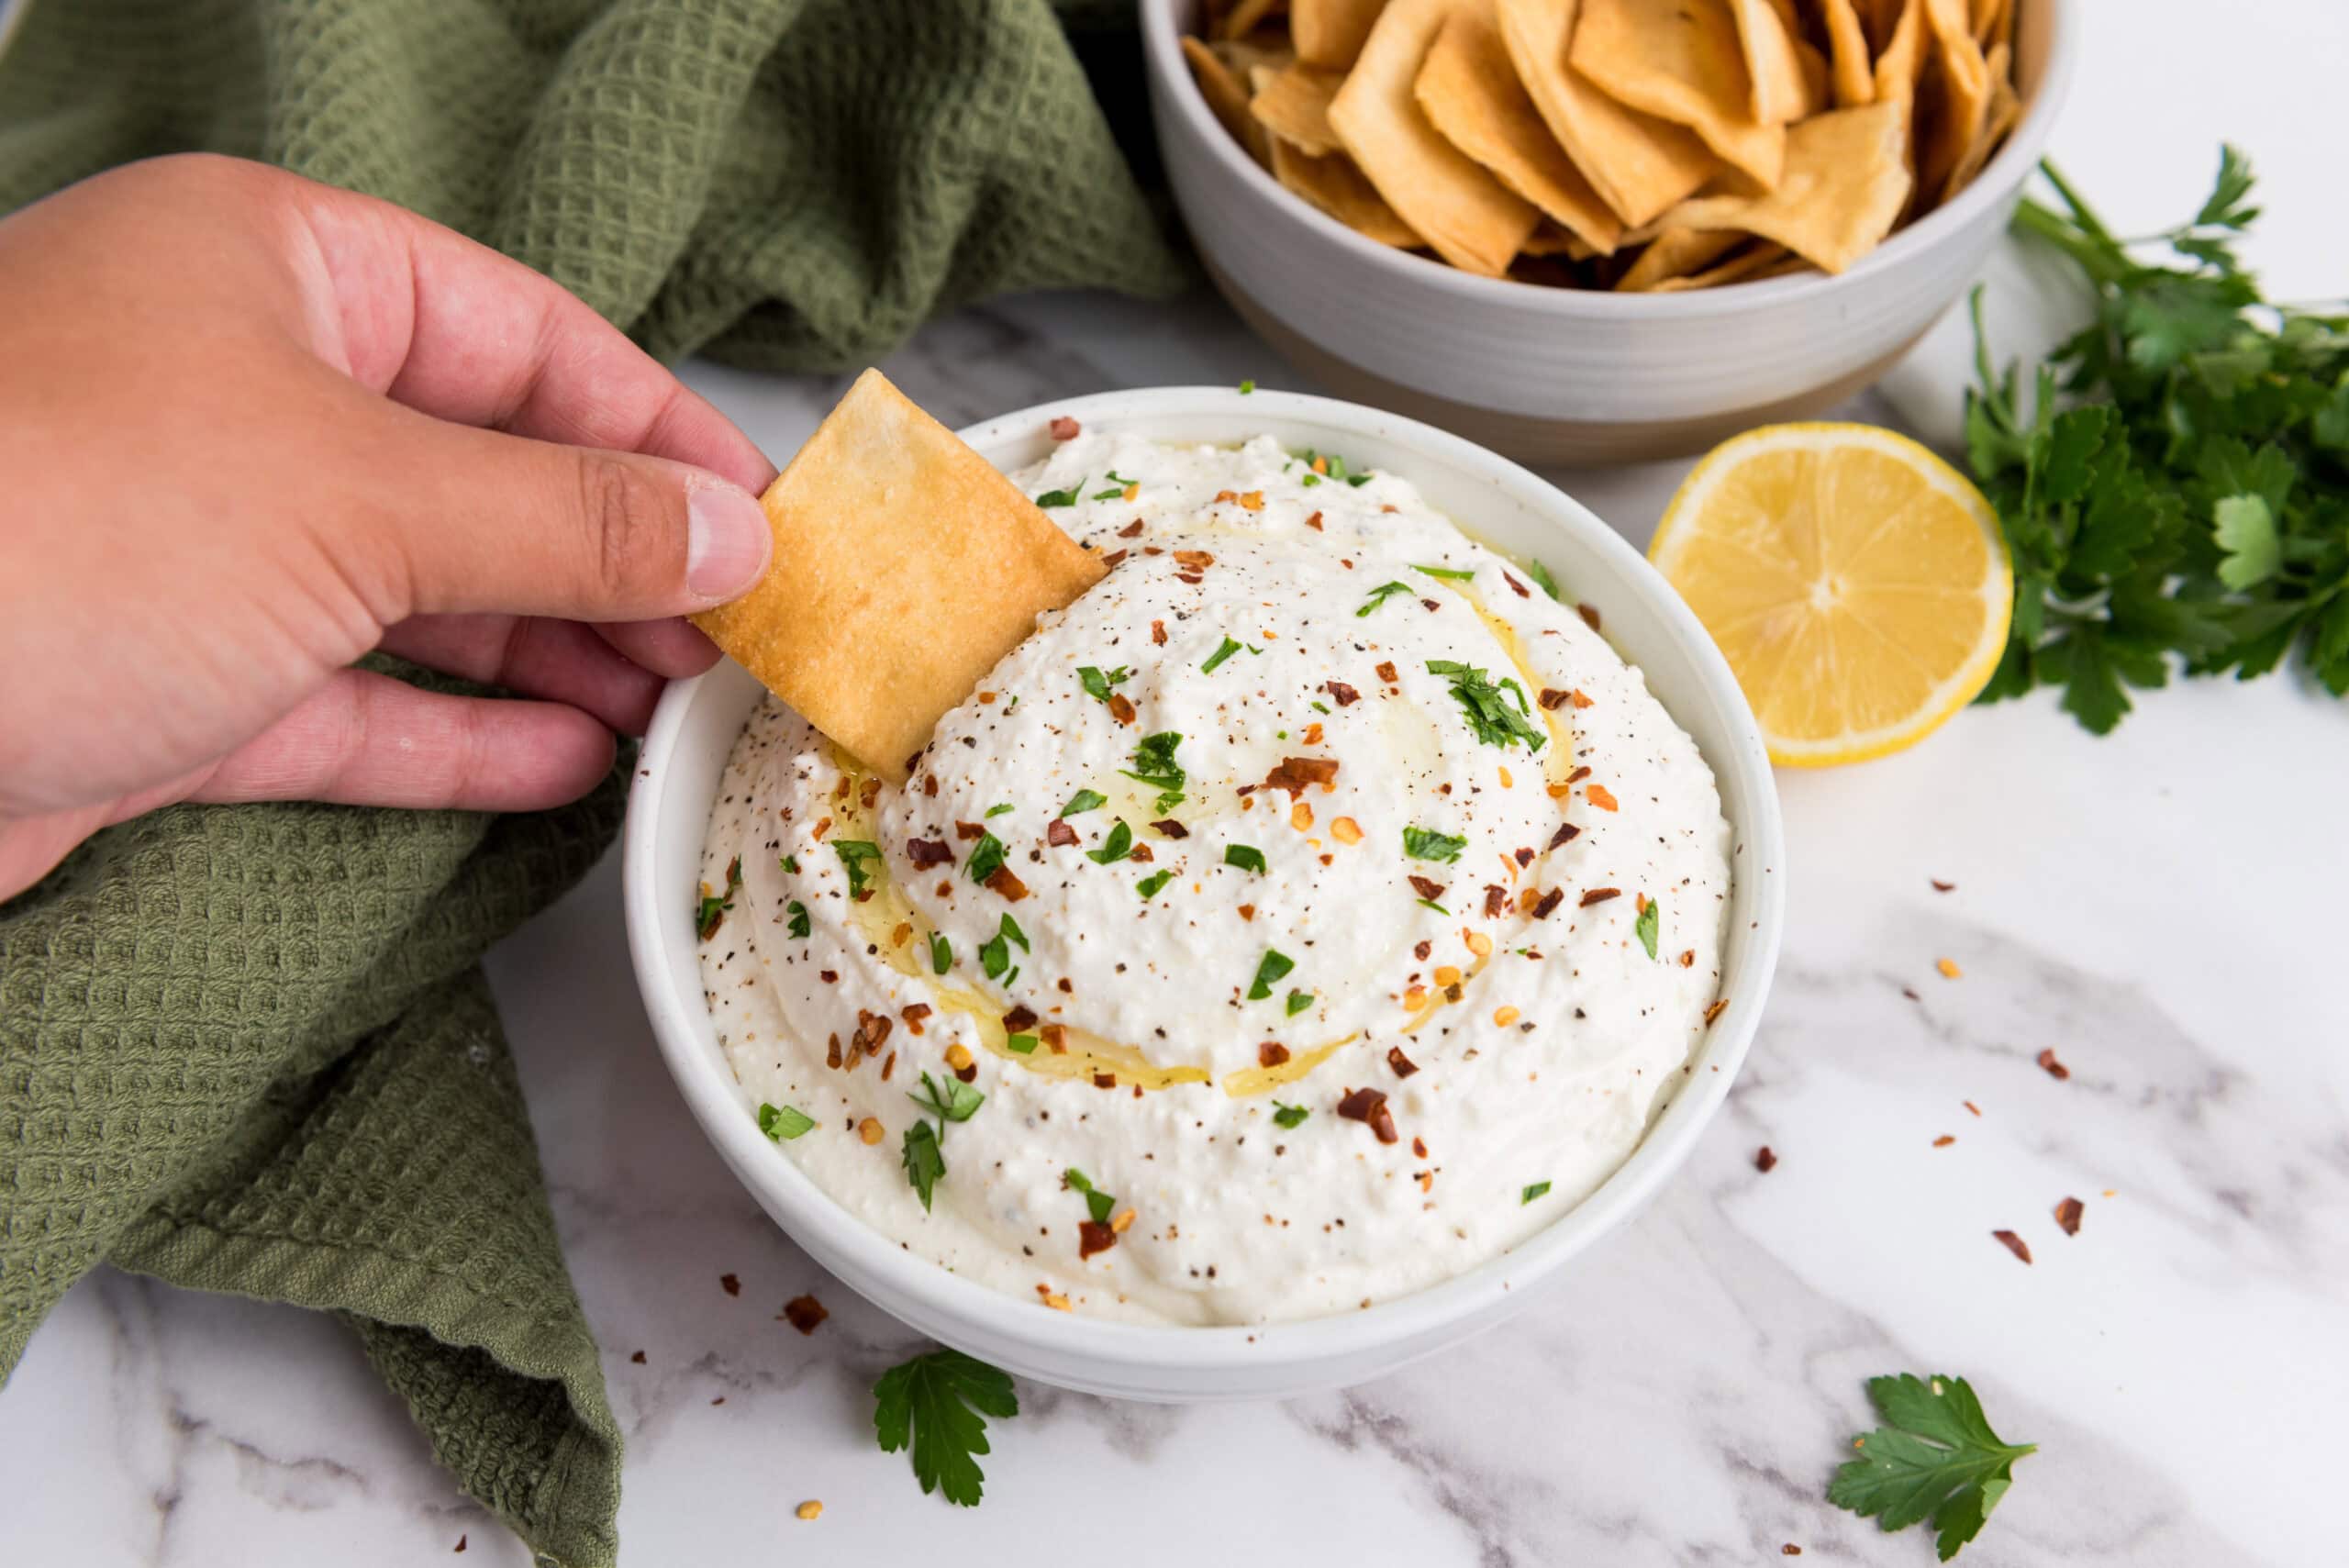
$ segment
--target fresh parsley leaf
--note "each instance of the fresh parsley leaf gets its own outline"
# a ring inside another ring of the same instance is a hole
[[[718,929],[725,913],[731,910],[736,894],[742,884],[740,856],[736,856],[729,862],[723,896],[705,895],[698,901],[696,917],[696,926],[698,940],[707,941]]]
[[[1417,563],[1413,563],[1412,569],[1429,576],[1451,581],[1473,581],[1475,575],[1473,570],[1453,569]]]
[[[786,873],[797,874],[800,869],[795,856],[789,854],[785,854],[781,857],[780,865]]]
[[[1183,737],[1179,732],[1164,731],[1144,737],[1134,749],[1131,769],[1121,771],[1124,775],[1160,790],[1153,806],[1162,815],[1185,801],[1184,786],[1186,781],[1186,772],[1174,754]]]
[[[1037,1035],[1021,1033],[1009,1035],[1007,1040],[1006,1049],[1013,1053],[1022,1055],[1033,1054],[1040,1042]]]
[[[1656,899],[1647,898],[1638,913],[1634,927],[1634,932],[1651,960],[1656,959],[1660,929],[1660,904]]]
[[[1113,469],[1107,472],[1105,477],[1108,482],[1119,486],[1124,486],[1135,484],[1137,481],[1117,474]]]
[[[1554,577],[1545,564],[1537,559],[1529,559],[1522,562],[1529,577],[1554,601],[1560,599],[1560,592]]]
[[[1390,581],[1373,589],[1369,598],[1355,612],[1358,617],[1366,617],[1378,608],[1389,598],[1398,594],[1408,595],[1413,592],[1408,584],[1397,581]]]
[[[1084,482],[1082,477],[1076,484],[1067,488],[1053,490],[1036,496],[1033,501],[1040,507],[1050,508],[1074,505],[1079,499]]]
[[[773,1140],[780,1141],[796,1139],[816,1127],[815,1120],[794,1106],[762,1103],[757,1116],[760,1130]]]
[[[1272,985],[1288,974],[1294,969],[1294,961],[1275,950],[1267,949],[1262,958],[1247,995],[1248,1000],[1261,1000],[1270,998]]]
[[[1291,990],[1286,997],[1286,1016],[1293,1017],[1309,1008],[1316,999],[1314,994],[1297,990]]]
[[[1875,1516],[1881,1529],[1891,1532],[1928,1519],[1936,1530],[1939,1559],[1946,1562],[1975,1538],[2011,1483],[2011,1464],[2036,1451],[2036,1444],[2007,1444],[1990,1429],[1976,1396],[1964,1379],[1937,1374],[1926,1379],[1905,1373],[1868,1380],[1868,1396],[1886,1425],[1854,1440],[1862,1457],[1841,1465],[1827,1493],[1829,1502],[1863,1516]]]
[[[1064,819],[1097,808],[1107,803],[1107,795],[1085,787],[1078,791],[1073,795],[1058,815]]]
[[[1448,862],[1456,861],[1468,843],[1464,836],[1455,836],[1416,826],[1408,826],[1402,830],[1406,854],[1414,859]]]
[[[1093,494],[1088,499],[1100,500],[1119,498],[1123,496],[1126,486],[1124,483],[1119,483]]]
[[[852,897],[863,894],[868,887],[873,872],[881,865],[883,857],[879,847],[872,841],[849,840],[834,840],[831,844],[846,873]]]
[[[1085,1195],[1090,1217],[1097,1222],[1106,1222],[1115,1209],[1117,1201],[1114,1196],[1099,1190],[1079,1168],[1068,1167],[1063,1172],[1063,1185]]]
[[[998,816],[1009,813],[1015,808],[1010,803],[1003,803],[989,806],[985,814],[985,818],[992,818]]]
[[[786,935],[795,940],[807,940],[811,935],[811,925],[809,912],[802,901],[791,900],[786,904],[786,910],[790,917],[786,929]]]
[[[1551,1181],[1545,1180],[1529,1184],[1522,1189],[1520,1200],[1521,1207],[1528,1205],[1548,1194],[1552,1190],[1553,1184]]]
[[[1417,904],[1441,914],[1448,916],[1449,912],[1445,906],[1432,900],[1422,897],[1415,900]]]
[[[1100,848],[1085,851],[1086,858],[1097,864],[1107,865],[1126,858],[1130,851],[1132,837],[1130,828],[1123,818],[1117,818]]]
[[[990,832],[984,833],[974,845],[965,865],[966,873],[972,882],[983,884],[1006,862],[1007,851],[1001,841]]]
[[[935,1128],[929,1121],[916,1120],[905,1132],[902,1142],[901,1163],[926,1212],[930,1209],[936,1183],[946,1175],[947,1169]]]
[[[1497,685],[1491,682],[1483,669],[1449,660],[1431,660],[1425,664],[1430,673],[1448,678],[1453,694],[1480,742],[1505,747],[1521,743],[1538,753],[1548,739],[1530,719],[1531,706],[1514,678],[1504,678]],[[1515,706],[1503,695],[1505,690],[1515,694]]]
[[[1292,1129],[1303,1123],[1310,1115],[1309,1108],[1275,1102],[1275,1108],[1272,1118],[1277,1126]]]
[[[930,956],[934,973],[940,975],[948,973],[952,965],[952,949],[948,939],[941,933],[933,933],[930,940]]]
[[[1264,875],[1267,869],[1266,860],[1261,850],[1252,846],[1231,843],[1226,847],[1223,859],[1225,864]]]
[[[1110,695],[1110,688],[1130,679],[1131,674],[1130,668],[1120,666],[1105,672],[1098,667],[1086,665],[1078,667],[1078,673],[1083,689],[1097,700],[1107,703]]]
[[[1011,966],[1007,937],[999,932],[982,944],[977,951],[982,971],[989,980],[1000,980]]]
[[[920,1074],[921,1090],[907,1095],[918,1107],[946,1122],[967,1122],[981,1106],[985,1097],[983,1093],[950,1074],[942,1086],[926,1071]]]
[[[2238,591],[2253,588],[2277,575],[2281,564],[2281,544],[2268,503],[2259,495],[2236,495],[2222,498],[2215,503],[2213,538],[2223,556],[2216,569],[2216,576],[2226,588]]]
[[[1022,951],[1031,951],[1029,940],[1023,930],[1008,913],[1000,917],[998,935],[1019,947]]]
[[[874,1423],[879,1446],[885,1453],[911,1449],[910,1461],[924,1495],[939,1489],[950,1503],[974,1507],[982,1500],[984,1474],[975,1458],[989,1453],[985,1418],[1011,1418],[1019,1413],[1018,1400],[1009,1376],[999,1369],[957,1351],[942,1349],[909,1359],[884,1373],[874,1385],[875,1407]]]
[[[1211,673],[1242,648],[1243,644],[1225,635],[1217,651],[1205,661],[1201,666],[1202,673]]]
[[[1150,874],[1137,883],[1137,892],[1143,900],[1151,899],[1173,879],[1174,873],[1171,868],[1163,868]]]
[[[1252,394],[1256,388],[1256,384],[1252,378],[1239,384],[1238,391],[1243,395]]]
[[[1313,710],[1326,716],[1331,711],[1328,706],[1318,701],[1312,701],[1308,705]]]

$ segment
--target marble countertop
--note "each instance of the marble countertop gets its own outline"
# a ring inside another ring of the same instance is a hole
[[[1847,771],[1781,773],[1791,871],[1785,953],[1769,1011],[1736,1092],[1691,1162],[1656,1202],[1505,1327],[1377,1384],[1286,1404],[1174,1408],[1119,1404],[1023,1384],[1021,1417],[996,1427],[983,1508],[952,1512],[872,1443],[870,1381],[918,1341],[822,1273],[769,1223],[707,1149],[660,1065],[629,973],[615,860],[491,957],[570,1258],[628,1438],[623,1562],[896,1562],[933,1551],[974,1565],[1113,1558],[1126,1568],[1352,1562],[1490,1567],[1776,1562],[1787,1542],[1827,1561],[1916,1566],[1933,1560],[1922,1531],[1887,1537],[1821,1498],[1850,1435],[1871,1425],[1863,1380],[1897,1370],[1965,1374],[2005,1437],[2041,1444],[1965,1563],[2206,1567],[2343,1561],[2329,1501],[2349,1460],[2349,985],[2342,982],[2349,709],[2283,677],[2154,693],[2114,737],[2090,739],[2043,697],[1966,713],[1915,751]],[[104,1269],[77,1286],[42,1329],[0,1403],[0,1562],[295,1564],[528,1562],[527,1551],[452,1486],[340,1326],[297,1310],[184,1295]],[[884,369],[949,424],[1105,387],[1196,382],[1301,385],[1209,295],[1156,307],[1083,295],[1011,299],[933,324]],[[773,452],[792,450],[843,384],[694,369],[692,376]],[[1685,464],[1564,476],[1562,482],[1642,544]],[[812,1290],[833,1314],[811,1339],[776,1319],[782,1301]],[[2076,1237],[2051,1212],[2067,1195],[2087,1206]],[[1999,1228],[2028,1240],[2028,1267],[1990,1237]],[[1873,397],[1846,414],[1898,423]]]

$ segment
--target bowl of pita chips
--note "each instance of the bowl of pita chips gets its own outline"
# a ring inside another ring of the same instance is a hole
[[[2005,226],[2064,98],[2076,50],[2079,0],[1142,0],[1153,117],[1174,190],[1209,274],[1244,318],[1299,368],[1338,393],[1442,425],[1527,462],[1589,465],[1690,453],[1752,426],[1816,414],[1877,379],[1963,293]]]

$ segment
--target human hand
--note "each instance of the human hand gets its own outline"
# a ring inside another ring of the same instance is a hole
[[[535,809],[578,797],[609,770],[616,731],[640,732],[663,679],[706,669],[717,651],[679,616],[740,595],[764,572],[771,537],[755,498],[775,470],[747,438],[573,296],[529,269],[403,209],[250,162],[192,155],[133,165],[96,177],[0,220],[0,899],[28,887],[91,831],[171,802],[298,799],[415,807]],[[512,701],[437,695],[347,665],[373,648],[523,695]]]

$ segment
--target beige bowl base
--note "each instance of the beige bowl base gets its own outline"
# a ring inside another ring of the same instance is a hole
[[[1210,261],[1205,264],[1211,279],[1241,317],[1286,359],[1334,395],[1393,411],[1444,429],[1534,467],[1586,468],[1693,456],[1753,427],[1814,417],[1850,398],[1885,375],[1918,339],[1912,338],[1880,358],[1833,382],[1796,395],[1743,408],[1687,418],[1618,422],[1562,420],[1516,415],[1439,397],[1385,379],[1337,357],[1270,315]]]

